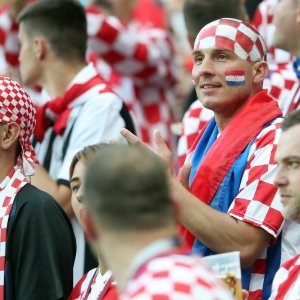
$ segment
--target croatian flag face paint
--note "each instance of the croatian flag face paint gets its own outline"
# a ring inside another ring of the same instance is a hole
[[[225,73],[225,77],[227,85],[230,86],[241,86],[245,84],[245,75],[244,71],[226,71]]]

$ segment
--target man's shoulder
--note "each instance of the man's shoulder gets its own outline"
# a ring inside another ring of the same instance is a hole
[[[259,134],[258,134],[254,140],[254,144],[266,145],[269,144],[277,144],[280,136],[281,130],[281,126],[283,119],[282,117],[277,117],[269,123],[263,127]]]
[[[53,197],[49,194],[28,183],[17,193],[15,200],[17,204],[17,208],[21,209],[21,207],[26,206],[29,211],[33,209],[36,211],[37,210],[44,210],[53,209],[57,210],[62,211],[61,207],[58,204]]]
[[[140,294],[146,294],[154,298],[158,295],[165,295],[165,299],[174,299],[175,295],[181,295],[185,297],[184,299],[203,299],[203,294],[208,297],[204,299],[231,299],[229,294],[218,281],[205,264],[204,264],[199,256],[178,254],[173,254],[165,256],[152,258],[130,282],[127,287],[125,299],[137,299]]]

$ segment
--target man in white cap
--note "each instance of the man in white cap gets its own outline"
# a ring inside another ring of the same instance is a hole
[[[281,205],[277,188],[273,182],[277,166],[274,156],[280,134],[281,112],[276,101],[268,96],[266,91],[262,90],[263,81],[268,72],[268,66],[265,60],[266,48],[263,38],[251,25],[239,20],[226,18],[214,21],[202,28],[196,39],[193,53],[194,65],[192,74],[198,98],[204,106],[214,112],[214,117],[199,134],[187,158],[187,163],[181,172],[181,180],[185,188],[175,180],[172,181],[173,198],[179,205],[179,221],[184,227],[183,234],[187,243],[193,248],[194,252],[206,255],[239,250],[241,255],[242,277],[243,287],[249,291],[249,299],[267,299],[270,294],[272,280],[281,260],[285,260],[294,254],[282,246],[281,241],[285,241],[285,236],[280,234],[284,220],[281,211]],[[169,160],[171,155],[160,135],[156,132],[156,142],[159,154]],[[124,129],[121,133],[132,143],[138,142],[136,138]]]
[[[50,195],[41,191],[30,184],[30,176],[34,174],[34,167],[36,163],[36,156],[29,139],[33,132],[35,125],[35,112],[29,96],[17,82],[5,77],[0,77],[0,299],[31,299],[65,299],[72,289],[72,280],[73,264],[75,256],[75,241],[69,220],[62,209]]]

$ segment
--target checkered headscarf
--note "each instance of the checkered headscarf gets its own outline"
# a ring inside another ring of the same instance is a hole
[[[240,20],[229,18],[223,18],[212,22],[203,27],[196,38],[194,46],[194,51],[211,48],[227,49],[233,52],[242,59],[251,62],[266,60],[266,52],[267,48],[264,40],[257,30],[246,22]]]
[[[34,174],[34,166],[37,162],[36,155],[31,143],[30,138],[34,131],[36,120],[36,113],[30,98],[26,91],[18,83],[11,79],[6,77],[0,76],[0,123],[16,122],[21,128],[20,132],[19,141],[22,149],[22,153],[18,160],[18,164],[23,170],[24,174],[29,176]]]

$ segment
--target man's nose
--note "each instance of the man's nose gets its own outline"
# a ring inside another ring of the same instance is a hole
[[[286,175],[286,173],[282,167],[279,167],[274,179],[274,184],[278,186],[286,186],[288,183],[288,179]]]
[[[192,73],[192,76],[195,81],[201,77],[205,77],[212,76],[214,73],[213,68],[213,64],[210,58],[204,58],[201,63],[197,64],[194,65]]]

